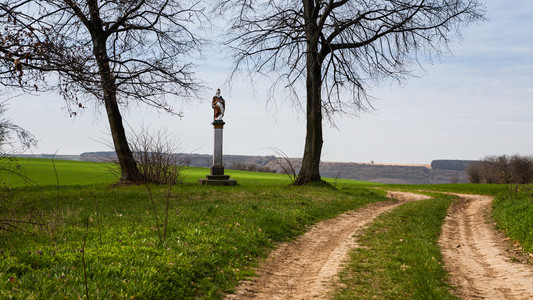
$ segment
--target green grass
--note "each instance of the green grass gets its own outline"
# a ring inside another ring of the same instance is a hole
[[[98,299],[119,298],[218,298],[225,292],[232,291],[238,281],[253,275],[252,267],[279,242],[289,240],[304,232],[312,224],[371,202],[384,200],[384,189],[419,190],[493,195],[502,194],[495,202],[493,211],[500,227],[531,251],[533,202],[525,192],[511,194],[508,185],[453,184],[443,185],[390,185],[339,179],[325,179],[331,186],[321,185],[301,187],[291,186],[287,175],[226,170],[226,174],[239,182],[237,187],[201,186],[196,182],[210,172],[208,168],[183,168],[183,184],[172,188],[167,211],[165,205],[167,186],[150,185],[158,218],[157,223],[146,186],[114,186],[117,179],[110,171],[110,164],[55,160],[55,168],[50,159],[18,159],[19,171],[32,181],[31,185],[10,173],[0,171],[0,178],[4,184],[0,191],[0,220],[14,219],[43,225],[16,223],[21,229],[12,232],[0,231],[0,298],[38,299],[84,298],[84,261],[90,297]],[[436,199],[406,204],[379,219],[368,230],[359,243],[365,247],[352,252],[352,262],[341,276],[345,288],[337,291],[336,297],[342,299],[379,297],[384,298],[446,299],[452,297],[448,292],[436,242],[451,196],[432,194]],[[169,213],[165,242],[160,242],[165,211]]]
[[[350,264],[341,272],[340,279],[341,287],[336,291],[335,299],[456,299],[448,291],[448,287],[445,283],[446,274],[443,268],[440,251],[437,243],[446,211],[452,201],[452,196],[442,195],[433,199],[404,204],[390,213],[380,216],[364,233],[357,241],[361,247],[352,250]]]
[[[221,294],[232,290],[238,281],[252,275],[252,267],[279,242],[289,240],[306,231],[309,225],[372,202],[385,200],[382,192],[368,189],[346,182],[334,188],[330,186],[315,186],[299,187],[289,186],[285,175],[227,171],[233,178],[239,181],[239,186],[231,187],[200,186],[196,181],[208,173],[208,169],[187,169],[186,184],[173,187],[169,200],[166,239],[161,243],[167,186],[149,186],[155,200],[159,226],[155,219],[148,192],[145,186],[112,186],[114,179],[105,173],[106,168],[93,163],[55,161],[60,186],[57,186],[51,161],[27,160],[22,170],[39,186],[21,187],[6,187],[0,190],[0,219],[12,219],[42,224],[15,224],[25,231],[0,232],[0,298],[37,299],[80,298],[84,296],[84,261],[90,298],[106,299],[115,298],[179,299],[184,298],[219,298]],[[15,184],[16,180],[4,173],[4,181]],[[100,167],[100,171],[89,172]]]
[[[10,169],[17,171],[21,176],[16,176],[5,171],[0,171],[0,182],[4,185],[11,187],[20,187],[28,185],[27,178],[30,182],[30,185],[37,184],[41,186],[57,185],[59,181],[60,185],[87,185],[116,182],[118,180],[116,174],[110,171],[116,169],[113,164],[62,160],[41,159],[27,158],[16,158],[11,162],[5,158],[0,161],[0,168],[10,167]]]
[[[528,185],[512,186],[511,184],[506,192],[499,194],[493,203],[493,218],[497,223],[497,227],[505,232],[507,236],[516,241],[519,241],[525,251],[533,253],[533,185]]]

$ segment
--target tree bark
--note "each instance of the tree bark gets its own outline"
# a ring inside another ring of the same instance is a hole
[[[304,12],[306,16],[306,29],[307,43],[306,64],[307,68],[306,87],[307,99],[306,112],[306,135],[302,165],[295,184],[298,185],[303,185],[308,183],[321,181],[319,167],[323,142],[322,123],[322,112],[321,89],[322,83],[321,64],[323,60],[319,57],[318,46],[319,31],[317,27],[316,20],[317,15],[315,11],[313,0],[304,0]]]

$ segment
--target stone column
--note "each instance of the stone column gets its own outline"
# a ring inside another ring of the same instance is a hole
[[[210,175],[206,175],[206,179],[199,179],[199,182],[203,185],[236,185],[237,182],[235,180],[231,179],[229,175],[224,175],[223,158],[223,128],[225,123],[220,120],[216,120],[212,123],[214,130],[214,141],[213,164],[211,170]]]
[[[225,123],[222,121],[213,121],[214,135],[214,143],[213,160],[213,164],[211,168],[211,175],[215,176],[220,175],[224,175],[223,158],[223,128]]]

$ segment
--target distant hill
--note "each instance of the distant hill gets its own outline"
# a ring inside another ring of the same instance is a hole
[[[325,177],[360,180],[374,182],[400,184],[431,184],[454,183],[466,183],[467,179],[465,169],[473,161],[467,160],[441,160],[433,160],[431,165],[404,165],[382,164],[373,164],[338,162],[322,162],[320,169],[321,175]],[[258,170],[268,170],[280,173],[282,172],[279,162],[280,160],[274,156],[224,155],[223,160],[226,169]],[[204,154],[176,154],[184,165],[199,167],[210,167],[212,164],[212,155]],[[80,155],[80,160],[85,161],[94,161],[99,162],[116,160],[116,156],[114,152],[89,152]],[[301,159],[293,158],[291,160],[295,167],[299,166]]]
[[[323,162],[321,168],[321,176],[343,178],[385,183],[402,184],[431,184],[454,183],[468,183],[465,170],[470,161],[462,161],[465,167],[459,170],[458,161],[450,160],[439,160],[439,164],[431,164],[431,168],[424,166],[396,165],[367,164],[353,163],[339,163]]]
[[[431,163],[431,168],[434,169],[450,170],[463,171],[474,161],[470,160],[433,160]]]

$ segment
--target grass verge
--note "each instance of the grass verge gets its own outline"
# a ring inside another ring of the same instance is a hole
[[[519,241],[525,251],[533,254],[533,185],[509,185],[507,191],[498,195],[494,200],[492,214],[494,219],[497,224],[498,229],[503,230],[508,237],[515,241]]]
[[[434,199],[407,203],[402,205],[393,211],[379,217],[369,228],[364,230],[363,235],[357,240],[360,247],[352,250],[350,262],[340,275],[339,284],[335,294],[335,299],[457,299],[449,293],[445,281],[446,274],[443,268],[438,240],[446,212],[453,200],[453,196],[439,195]]]

